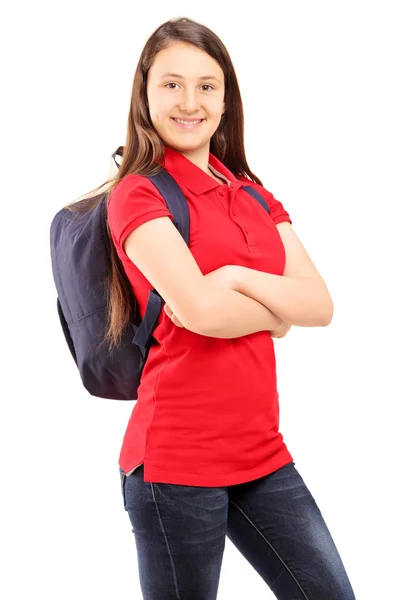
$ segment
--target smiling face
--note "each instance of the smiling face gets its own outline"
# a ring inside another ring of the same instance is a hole
[[[225,89],[223,71],[217,62],[204,51],[188,43],[176,42],[157,54],[148,73],[147,89],[150,117],[154,128],[165,143],[196,162],[208,159],[210,140],[219,125],[225,109],[224,98]]]

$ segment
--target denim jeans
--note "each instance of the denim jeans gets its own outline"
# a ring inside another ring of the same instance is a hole
[[[316,503],[292,461],[271,474],[249,482],[223,487],[205,487],[159,483],[144,482],[144,466],[140,466],[128,477],[119,466],[124,509],[128,513],[135,539],[138,561],[139,579],[144,600],[215,600],[217,596],[226,535],[254,568],[279,600],[355,600],[355,596],[338,551]]]

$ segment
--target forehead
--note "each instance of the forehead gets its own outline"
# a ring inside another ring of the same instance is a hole
[[[209,75],[213,75],[223,82],[223,72],[217,61],[201,49],[191,44],[181,42],[177,42],[158,52],[149,71],[152,77],[159,78],[165,73],[170,72],[177,73],[188,79],[195,79]]]

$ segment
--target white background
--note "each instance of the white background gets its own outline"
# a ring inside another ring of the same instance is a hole
[[[92,398],[82,386],[58,322],[49,251],[49,228],[52,217],[62,206],[107,180],[111,165],[110,154],[124,143],[132,80],[140,52],[153,30],[170,17],[187,16],[208,25],[223,40],[235,65],[244,104],[246,153],[250,167],[290,213],[294,228],[326,282],[336,305],[333,321],[327,328],[293,328],[285,339],[275,341],[281,409],[280,430],[300,472],[319,505],[341,555],[358,600],[398,599],[398,461],[399,447],[396,411],[399,400],[399,236],[399,24],[395,2],[335,2],[307,1],[224,3],[96,1],[14,2],[2,18],[3,89],[2,94],[2,311],[1,494],[2,596],[8,600],[27,598],[81,600],[141,597],[133,532],[122,502],[118,466],[121,441],[134,403]],[[257,573],[227,539],[218,598],[224,600],[274,598]]]

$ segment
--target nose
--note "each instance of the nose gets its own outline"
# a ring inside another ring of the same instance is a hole
[[[199,100],[195,90],[187,88],[187,89],[183,91],[179,105],[179,110],[189,113],[196,112],[199,107]]]

